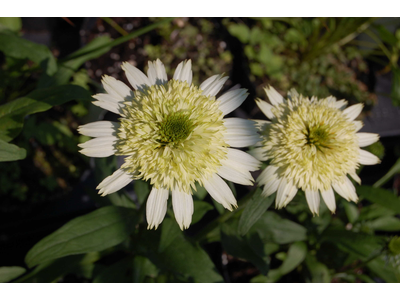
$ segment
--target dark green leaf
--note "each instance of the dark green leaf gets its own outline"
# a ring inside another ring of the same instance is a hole
[[[271,197],[262,197],[262,189],[258,189],[253,196],[246,205],[246,206],[240,218],[239,222],[238,233],[241,235],[245,235],[256,221],[261,217],[274,201],[274,197],[270,196]]]
[[[137,196],[139,203],[142,204],[145,202],[150,192],[150,187],[149,182],[141,180],[136,180],[134,183],[135,192]]]
[[[316,257],[310,254],[307,254],[305,261],[307,267],[310,272],[311,276],[311,281],[314,283],[327,283],[331,282],[331,278],[328,267],[317,260]]]
[[[20,17],[0,17],[0,30],[2,30],[4,28],[10,29],[11,30],[17,32],[22,28],[22,22]]]
[[[192,218],[192,224],[194,224],[201,220],[204,215],[209,211],[214,209],[214,207],[210,204],[204,201],[194,201],[194,212]]]
[[[400,202],[399,198],[392,193],[386,190],[378,188],[374,188],[369,186],[357,186],[357,193],[369,201],[378,204],[391,210],[397,213],[400,213]]]
[[[400,69],[396,68],[398,67],[393,67],[392,70],[393,77],[392,78],[392,85],[390,97],[394,106],[400,106]]]
[[[24,119],[27,115],[48,110],[55,105],[60,105],[66,102],[77,99],[90,99],[90,93],[81,87],[72,85],[67,85],[44,89],[36,90],[24,97],[16,99],[10,102],[0,106],[0,138],[6,142],[10,141],[19,134],[23,126]]]
[[[4,32],[0,32],[0,51],[4,53],[7,56],[20,59],[28,59],[40,65],[47,75],[50,76],[54,74],[57,70],[57,65],[54,57],[51,52],[46,46],[38,44],[32,42],[14,35],[5,34]]]
[[[20,160],[25,158],[26,156],[26,150],[18,147],[16,145],[10,144],[2,140],[0,140],[0,162],[11,161]]]
[[[365,206],[361,209],[360,214],[358,219],[359,221],[376,219],[377,218],[387,216],[392,216],[396,214],[396,212],[377,204],[372,204],[368,206]]]
[[[394,266],[392,262],[387,261],[387,260],[383,255],[373,260],[367,264],[368,268],[373,272],[379,277],[388,283],[399,283],[400,281],[400,273],[399,269]]]
[[[372,186],[374,187],[380,187],[388,181],[395,175],[400,173],[400,157],[396,162],[391,168],[388,172],[387,174],[386,174],[379,180]]]
[[[260,270],[262,274],[267,274],[269,269],[268,261],[268,257],[264,252],[263,244],[260,238],[256,232],[254,232],[245,237],[240,237],[237,233],[236,229],[238,225],[235,219],[234,222],[226,223],[221,225],[221,242],[224,249],[230,254],[236,257],[242,258],[247,260],[252,263]]]
[[[153,278],[157,276],[158,271],[156,267],[152,264],[150,260],[143,256],[135,256],[133,263],[133,282],[138,283],[144,282],[147,275],[148,276]]]
[[[389,243],[388,247],[391,252],[395,255],[399,255],[400,253],[400,237],[396,237],[398,236],[394,237],[393,237]]]
[[[174,219],[168,218],[169,219],[164,219],[163,224],[161,228],[161,233],[159,245],[158,250],[159,252],[163,252],[168,246],[170,246],[173,241],[177,236],[181,235],[181,231],[178,225]]]
[[[94,277],[93,282],[96,283],[129,283],[133,282],[132,274],[133,266],[133,256],[129,256],[109,266],[104,268]]]
[[[397,218],[392,216],[383,216],[385,217],[378,218],[370,222],[369,221],[369,226],[373,229],[375,230],[395,232],[396,231],[400,231],[400,219]]]
[[[69,255],[103,250],[123,242],[134,230],[138,219],[136,210],[121,207],[111,206],[107,206],[86,215],[76,218],[40,241],[29,251],[25,259],[28,266],[31,267],[44,262]]]
[[[13,266],[11,267],[0,267],[0,283],[5,283],[10,281],[18,277],[26,272],[25,268],[17,266]]]
[[[342,202],[345,209],[345,212],[350,223],[354,223],[357,220],[359,216],[359,212],[357,206],[353,203],[343,200]]]
[[[252,227],[249,232],[250,234],[254,231],[258,232],[261,239],[265,242],[273,242],[279,244],[284,244],[293,242],[298,241],[302,241],[307,239],[306,233],[307,231],[304,227],[296,223],[286,219],[281,218],[279,215],[273,212],[267,211],[262,216]]]
[[[397,43],[397,39],[394,34],[393,34],[383,25],[378,24],[374,24],[373,26],[377,31],[382,41],[391,45],[391,46],[395,46]]]

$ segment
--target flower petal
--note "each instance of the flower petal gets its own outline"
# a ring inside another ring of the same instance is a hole
[[[203,90],[203,95],[208,96],[214,96],[218,94],[222,87],[228,79],[228,77],[223,77],[223,74],[219,75],[216,75],[212,76],[206,80],[200,85],[200,89]]]
[[[107,75],[103,75],[102,80],[102,84],[107,93],[112,96],[118,100],[118,102],[122,102],[124,101],[126,97],[130,97],[132,95],[132,91],[126,84],[121,81],[118,80],[113,77]]]
[[[165,216],[167,209],[167,202],[169,194],[167,189],[157,189],[153,187],[151,191],[147,200],[146,207],[146,217],[148,225],[148,230],[153,228],[157,229],[159,225],[163,220]]]
[[[358,138],[360,148],[361,147],[365,147],[370,145],[378,141],[379,140],[379,136],[378,134],[370,133],[356,133],[357,138]]]
[[[269,85],[265,88],[264,89],[265,93],[266,91],[267,96],[270,101],[272,105],[277,106],[282,103],[283,103],[284,99],[283,96],[278,93],[273,87]]]
[[[253,179],[249,171],[240,171],[227,164],[224,164],[224,162],[221,162],[222,164],[217,173],[219,175],[225,179],[238,184],[247,185],[253,185],[252,180],[253,182]]]
[[[261,162],[260,162],[249,154],[243,151],[237,149],[229,148],[228,147],[227,158],[227,163],[235,168],[241,170],[239,169],[250,171],[255,171],[259,169],[261,165]]]
[[[110,95],[106,94],[98,94],[91,96],[94,98],[98,100],[100,100],[91,102],[95,105],[112,112],[117,114],[121,114],[122,112],[121,108],[125,106],[124,105],[122,101],[118,101],[118,99]]]
[[[219,107],[225,116],[237,108],[242,104],[249,94],[248,94],[246,89],[235,89],[237,90],[232,90],[225,93],[216,100],[220,101]]]
[[[318,215],[319,213],[320,198],[318,190],[317,191],[307,190],[305,192],[307,202],[310,209],[313,214],[314,215]]]
[[[261,147],[257,147],[259,148],[255,148],[248,151],[248,153],[257,159],[261,161],[265,161],[268,160],[268,156],[266,154],[266,150]]]
[[[355,126],[355,131],[358,132],[363,126],[364,125],[362,121],[353,121],[353,123]]]
[[[361,149],[359,149],[360,156],[358,161],[360,164],[367,165],[374,165],[380,163],[380,159],[378,157],[371,153],[365,150]]]
[[[260,109],[269,119],[273,119],[275,117],[271,110],[274,107],[268,103],[267,102],[260,99],[256,99],[256,103],[257,105]]]
[[[163,63],[158,59],[156,61],[150,62],[149,60],[148,65],[149,67],[147,73],[149,80],[151,85],[161,85],[165,84],[168,80],[165,68]]]
[[[253,145],[261,140],[257,132],[256,126],[254,121],[237,118],[224,118],[224,124],[227,130],[224,136],[225,136],[226,141],[230,146],[237,147],[245,147]]]
[[[281,208],[286,206],[293,198],[296,194],[298,190],[291,180],[288,181],[284,178],[282,178],[279,185],[276,200],[276,208],[280,209]]]
[[[142,90],[146,88],[146,86],[151,86],[151,83],[148,77],[141,71],[140,70],[129,63],[128,62],[124,62],[121,67],[125,72],[127,79],[134,89],[138,90]]]
[[[84,148],[78,152],[80,152],[85,155],[91,157],[107,157],[113,155],[116,151],[115,147],[115,143],[117,139],[117,137],[113,136],[107,136],[103,137],[97,137],[90,140],[84,143],[80,144],[77,145],[82,148]]]
[[[332,188],[330,186],[329,189],[325,191],[321,191],[321,194],[323,199],[329,210],[333,213],[335,212],[336,208],[336,203],[334,193]]]
[[[113,193],[121,189],[130,183],[132,180],[131,176],[125,172],[121,169],[119,169],[116,171],[111,175],[105,178],[95,189],[99,189],[99,193],[102,196]]]
[[[357,194],[356,194],[354,186],[348,178],[346,177],[344,182],[342,183],[332,183],[332,186],[337,193],[341,196],[348,201],[352,201],[357,202],[358,200]]]
[[[94,122],[79,126],[77,130],[80,134],[85,135],[91,137],[98,137],[115,136],[119,126],[119,123],[107,121],[98,121]]]
[[[181,229],[182,230],[186,229],[190,226],[194,209],[193,200],[191,195],[180,191],[176,189],[172,191],[172,201],[175,218],[177,222]]]
[[[191,60],[185,61],[187,60],[185,60],[178,65],[173,77],[174,80],[179,80],[183,82],[186,81],[190,86],[192,82],[192,71],[191,66],[192,68],[191,61]]]
[[[343,114],[351,121],[355,120],[361,112],[363,108],[364,105],[361,103],[350,106],[343,111]]]
[[[204,182],[204,186],[207,191],[215,201],[216,201],[222,205],[227,209],[231,211],[233,210],[232,206],[236,208],[237,207],[237,203],[235,198],[231,190],[227,184],[216,174],[213,174],[211,178],[208,181]]]

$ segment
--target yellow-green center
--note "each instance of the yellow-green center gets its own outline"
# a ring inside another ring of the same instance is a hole
[[[321,125],[317,125],[312,127],[308,126],[306,128],[305,133],[304,131],[306,138],[306,144],[309,145],[314,145],[319,151],[323,151],[323,148],[329,148],[330,135],[329,131],[326,127],[326,126]]]
[[[159,124],[159,132],[160,137],[159,142],[167,144],[174,143],[182,141],[186,139],[194,129],[194,124],[190,119],[188,114],[179,110],[178,112],[174,112],[166,116],[164,120]]]

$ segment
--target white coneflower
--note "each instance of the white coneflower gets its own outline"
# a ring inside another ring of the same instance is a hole
[[[245,89],[238,89],[227,92],[217,99],[215,97],[228,78],[221,75],[215,75],[207,79],[198,87],[192,83],[191,60],[179,64],[172,79],[168,81],[164,66],[161,61],[149,62],[147,76],[138,69],[126,62],[122,64],[128,80],[135,90],[134,92],[125,84],[109,76],[104,76],[102,82],[106,93],[93,96],[98,100],[94,104],[120,115],[120,123],[101,121],[80,126],[79,133],[95,138],[80,145],[82,154],[93,157],[106,157],[112,155],[125,156],[125,161],[121,168],[103,180],[97,188],[103,196],[117,191],[136,179],[150,180],[153,187],[147,200],[146,213],[148,228],[157,228],[166,214],[168,196],[171,191],[175,218],[182,230],[189,227],[193,212],[192,190],[197,182],[205,188],[215,200],[230,210],[237,206],[235,197],[223,178],[239,184],[251,185],[253,180],[249,171],[256,171],[259,167],[260,162],[245,152],[230,147],[245,147],[253,144],[259,140],[253,121],[236,118],[222,118],[241,105],[248,95]]]
[[[263,194],[267,196],[277,192],[276,199],[276,207],[281,208],[287,205],[293,198],[299,189],[304,190],[309,207],[313,214],[319,214],[320,193],[330,211],[335,212],[336,205],[333,189],[346,200],[356,202],[358,198],[354,186],[347,176],[349,175],[360,184],[360,178],[355,174],[360,164],[367,165],[377,164],[381,161],[374,155],[360,148],[375,143],[379,138],[378,134],[368,133],[357,133],[363,126],[362,121],[354,121],[362,110],[363,104],[358,104],[345,108],[348,102],[343,100],[338,101],[332,96],[322,99],[304,97],[293,90],[289,93],[289,99],[285,100],[274,88],[268,86],[265,90],[271,104],[259,99],[256,100],[258,106],[271,121],[260,122],[262,137],[261,147],[255,148],[250,153],[260,160],[269,160],[269,165],[260,175],[257,180],[260,185],[264,185]]]

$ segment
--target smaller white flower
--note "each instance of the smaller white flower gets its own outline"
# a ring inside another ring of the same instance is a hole
[[[360,164],[371,165],[379,163],[378,157],[360,148],[373,144],[379,139],[378,134],[357,132],[362,128],[362,122],[355,120],[362,110],[363,104],[358,104],[345,108],[348,101],[338,100],[331,96],[325,99],[309,98],[304,97],[293,90],[289,94],[289,99],[284,99],[273,87],[267,87],[265,90],[271,104],[259,99],[255,100],[262,111],[271,121],[259,121],[261,132],[262,141],[260,146],[249,152],[261,161],[269,161],[269,165],[256,180],[263,187],[263,195],[268,196],[276,192],[276,208],[283,208],[293,199],[299,189],[304,190],[310,210],[314,214],[318,214],[321,196],[330,210],[335,213],[336,207],[334,191],[347,200],[356,202],[358,198],[354,186],[346,175],[350,175],[360,185],[361,181],[356,172]]]

